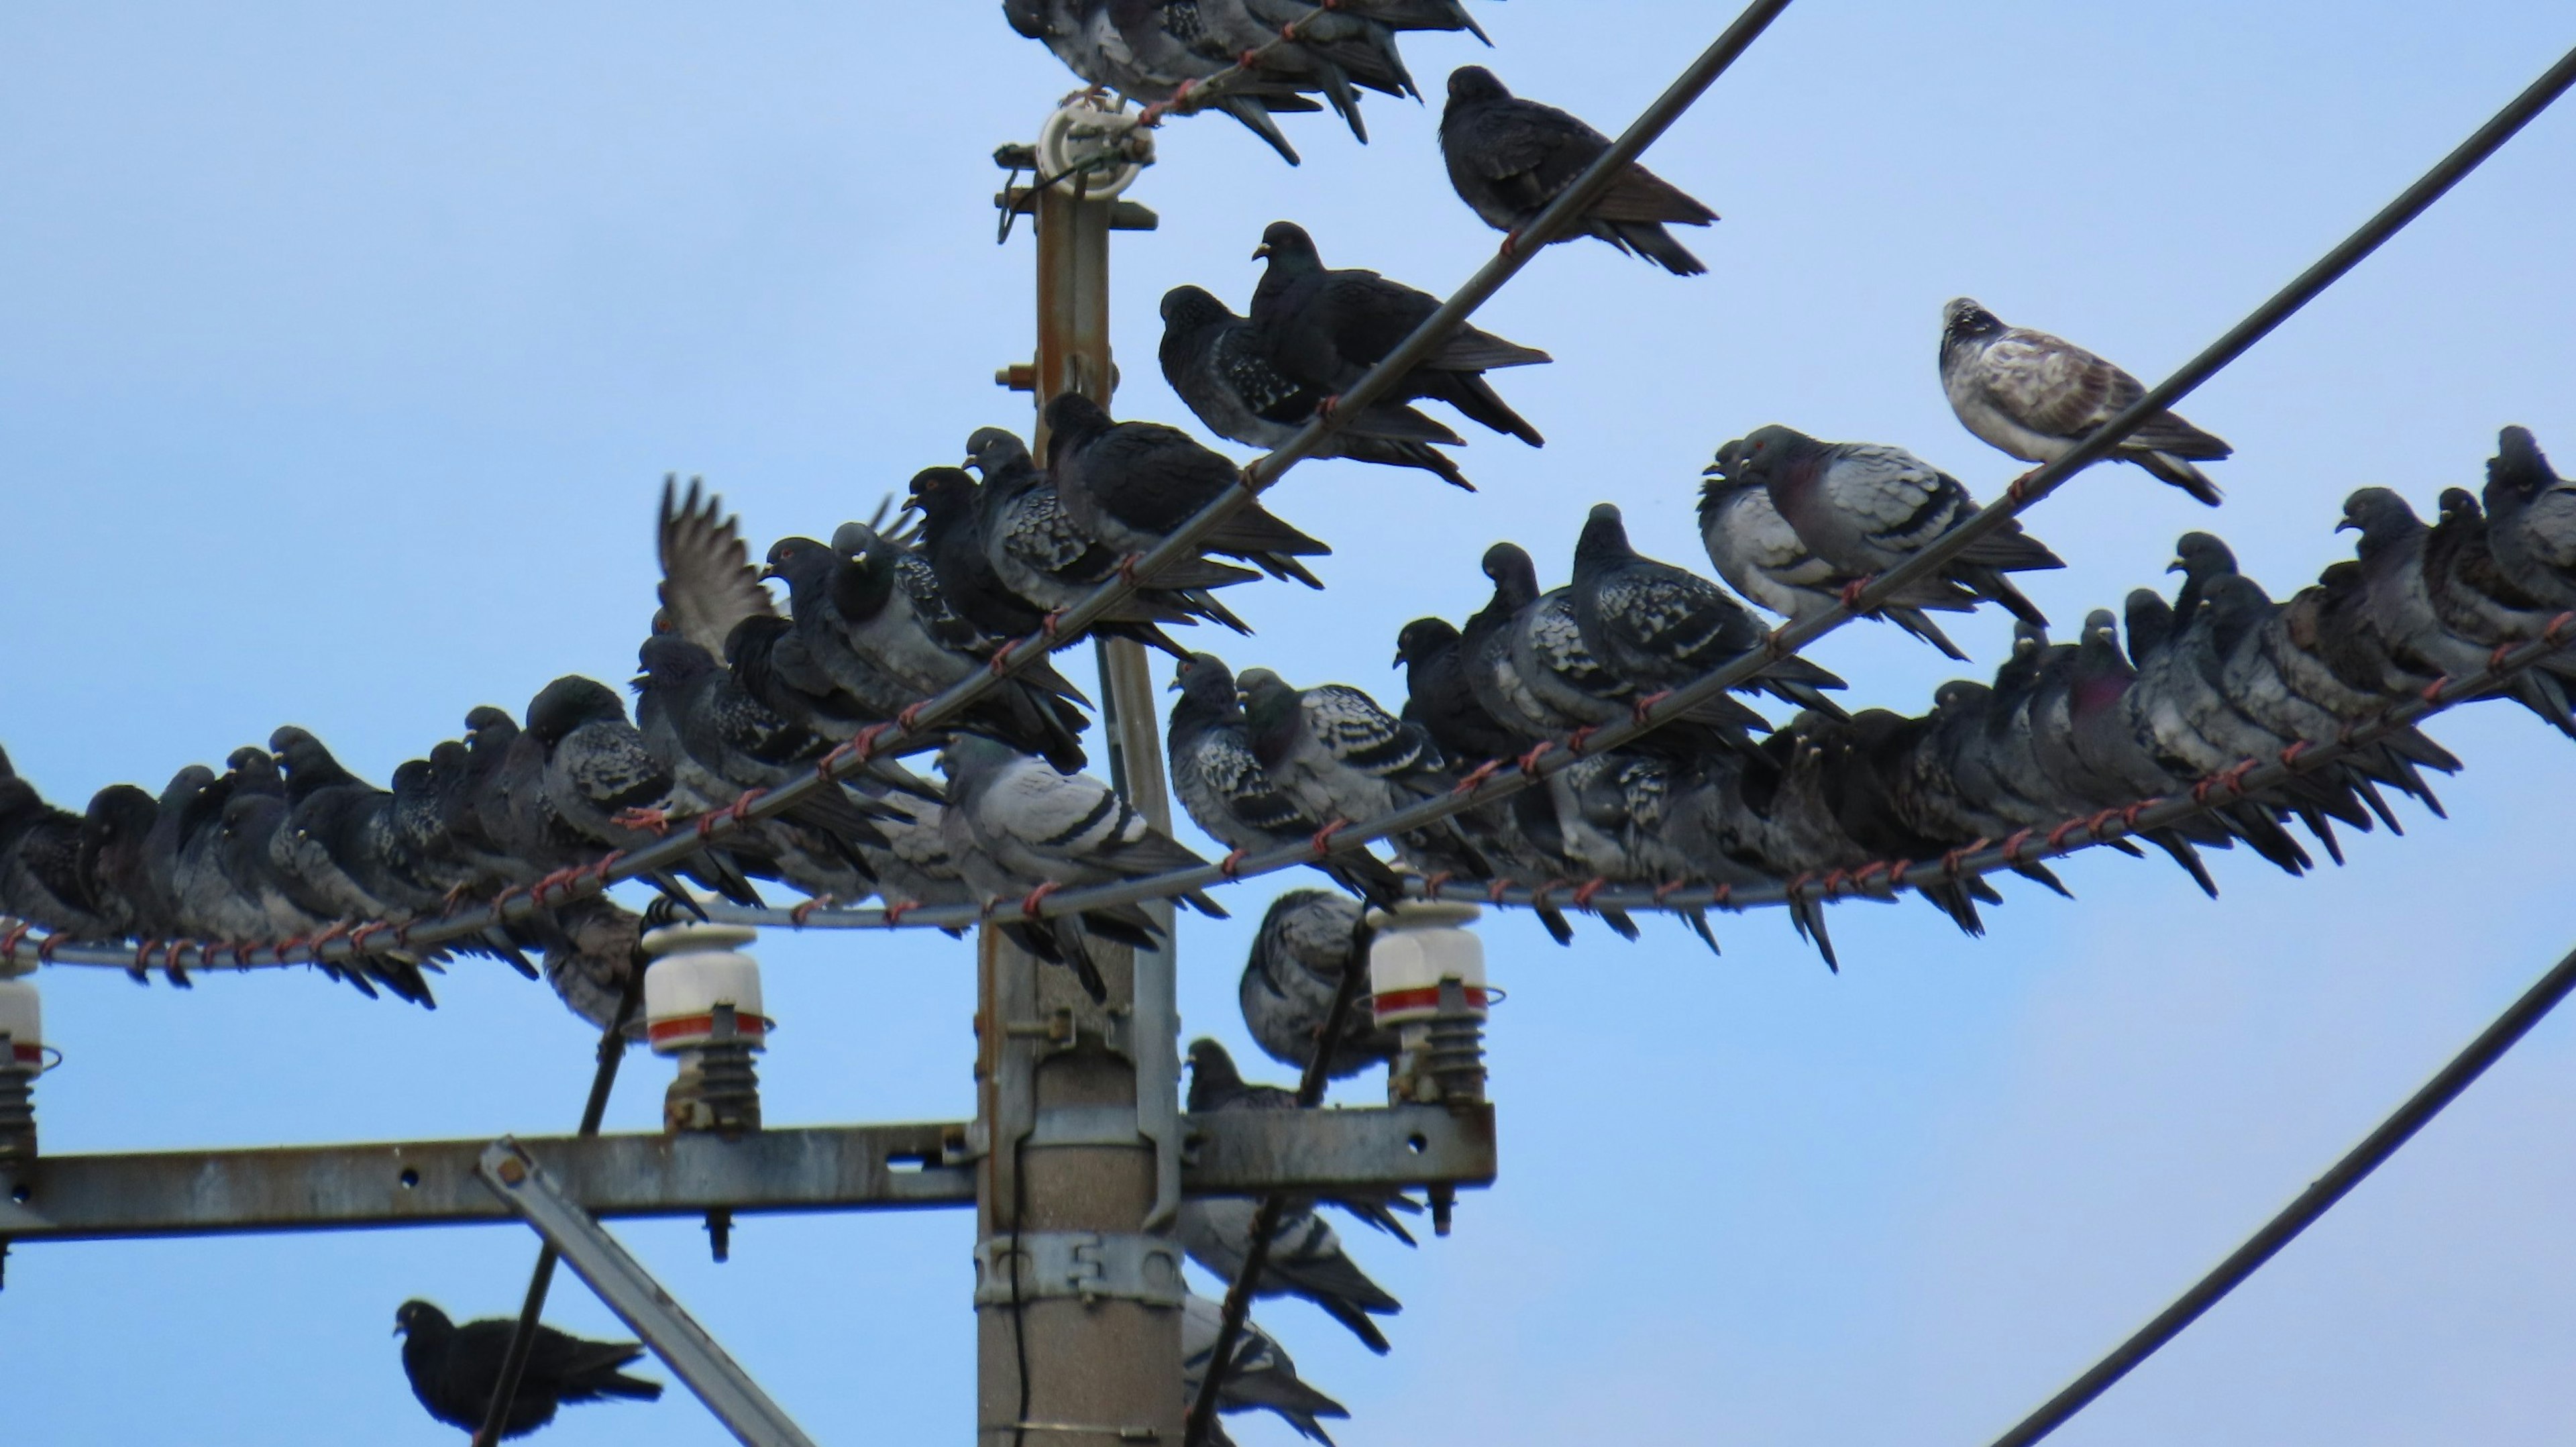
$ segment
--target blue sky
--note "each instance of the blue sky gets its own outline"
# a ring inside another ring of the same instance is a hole
[[[556,673],[624,677],[651,606],[650,509],[663,472],[703,473],[760,538],[824,531],[1028,405],[988,379],[1029,349],[1029,247],[991,245],[992,146],[1027,136],[1070,78],[991,6],[175,7],[30,4],[0,14],[0,466],[4,464],[0,744],[65,803],[304,724],[377,779],[489,700],[515,709]],[[1555,950],[1523,919],[1490,923],[1505,1175],[1420,1252],[1349,1233],[1367,1268],[1407,1302],[1382,1361],[1302,1304],[1262,1313],[1311,1379],[1355,1411],[1343,1441],[1981,1442],[2045,1397],[2292,1195],[2564,950],[2561,823],[2576,753],[2517,710],[2486,704],[2435,727],[2471,767],[2443,790],[2452,818],[2351,842],[2352,865],[2297,881],[2227,858],[2214,904],[2161,863],[2071,861],[2072,904],[2015,883],[1977,942],[1917,904],[1841,908],[1835,979],[1770,915],[1723,922],[1720,960],[1671,925]],[[1548,448],[1479,436],[1461,457],[1482,493],[1333,462],[1299,469],[1274,506],[1335,544],[1324,593],[1245,589],[1235,662],[1402,695],[1385,661],[1406,618],[1475,608],[1483,546],[1516,537],[1557,577],[1586,506],[1617,500],[1644,550],[1693,564],[1696,474],[1718,442],[1765,422],[1913,447],[1989,494],[2016,470],[1951,420],[1933,375],[1939,303],[1962,292],[2160,376],[2341,236],[2576,40],[2564,7],[2529,4],[1809,6],[1793,9],[1651,157],[1727,219],[1690,240],[1713,274],[1679,281],[1589,242],[1546,254],[1479,319],[1559,360],[1503,379]],[[2561,1125],[2576,1097],[2569,1022],[2552,1021],[2272,1268],[2068,1429],[2067,1443],[2565,1441],[2576,1312]],[[2237,445],[2217,515],[2125,468],[2085,476],[2029,519],[2071,566],[2027,584],[2062,625],[2160,576],[2178,531],[2213,526],[2282,594],[2344,550],[2329,529],[2351,487],[2475,485],[2499,424],[2521,421],[2576,461],[2575,114],[2547,115],[2422,222],[2183,409]],[[532,1242],[497,1229],[20,1248],[1,1296],[14,1430],[29,1441],[453,1442],[410,1402],[386,1331],[408,1295],[486,1316],[514,1305]],[[48,1146],[101,1150],[568,1130],[590,1040],[549,995],[498,969],[461,968],[426,1014],[286,975],[207,980],[187,995],[75,970],[42,981],[66,1068],[41,1087]],[[820,1441],[963,1439],[973,1409],[967,1216],[746,1220],[720,1269],[691,1222],[619,1230]],[[1292,119],[1297,171],[1218,117],[1172,126],[1136,196],[1165,219],[1116,251],[1122,414],[1186,422],[1151,365],[1159,293],[1189,280],[1241,301],[1264,223],[1300,219],[1332,260],[1445,291],[1494,243],[1442,184],[1428,109],[1375,101],[1366,149],[1321,117]],[[956,1118],[970,1111],[969,951],[934,936],[766,942],[779,1040],[763,1067],[773,1122]],[[1422,37],[1405,52],[1427,86],[1467,59],[1616,130],[1715,29],[1719,7],[1471,0],[1499,48]],[[1231,999],[1244,944],[1273,882],[1245,887],[1236,922],[1184,926],[1184,1027],[1245,1045]],[[1916,710],[1951,669],[1891,629],[1861,627],[1819,650],[1863,701]],[[678,1389],[660,1406],[569,1413],[553,1442],[704,1443],[719,1429]],[[664,1067],[636,1058],[610,1124],[652,1129]],[[616,1323],[568,1280],[551,1318],[602,1335]],[[1957,636],[1990,669],[2003,628],[1981,617]]]

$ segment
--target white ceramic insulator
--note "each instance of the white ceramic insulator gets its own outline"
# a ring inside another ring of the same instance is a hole
[[[25,979],[0,979],[0,1034],[10,1037],[15,1063],[22,1067],[35,1068],[41,1064],[43,1040],[41,1002],[36,986]]]
[[[765,1013],[758,962],[748,955],[722,949],[696,949],[664,954],[650,965],[645,976],[646,1035],[655,1052],[667,1055],[707,1043],[712,1037],[715,1009],[722,1004],[734,1008],[737,1031],[757,1046],[763,1043],[772,1023]]]
[[[1035,146],[1041,179],[1063,173],[1075,164],[1108,148],[1127,145],[1129,133],[1135,129],[1135,116],[1103,108],[1086,99],[1073,100],[1050,115],[1042,125]],[[1080,194],[1091,200],[1107,200],[1124,191],[1142,170],[1141,165],[1131,159],[1121,165],[1088,173]],[[1072,181],[1063,183],[1070,190]]]
[[[1464,989],[1470,1011],[1481,1018],[1487,1007],[1487,981],[1481,937],[1463,926],[1478,913],[1472,906],[1409,905],[1380,922],[1369,953],[1370,982],[1375,1020],[1384,1027],[1426,1020],[1437,1012],[1442,981],[1455,978]]]

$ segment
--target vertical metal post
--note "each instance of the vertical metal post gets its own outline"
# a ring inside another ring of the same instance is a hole
[[[1182,1435],[1178,1253],[1168,1239],[1178,1199],[1177,1026],[1169,950],[1131,959],[1125,950],[1095,947],[1110,997],[1094,1006],[1065,971],[1044,969],[989,928],[979,935],[978,1408],[978,1447],[1156,1442],[1175,1447]],[[1107,405],[1113,384],[1108,332],[1108,251],[1112,205],[1058,185],[1036,197],[1038,339],[1033,392],[1040,407],[1059,391],[1078,390]],[[1138,808],[1167,823],[1156,699],[1141,649],[1120,642],[1103,648],[1101,674],[1109,715],[1101,732],[1113,775]]]

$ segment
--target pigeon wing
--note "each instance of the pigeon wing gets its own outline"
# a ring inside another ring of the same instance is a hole
[[[720,659],[734,626],[747,616],[775,616],[776,608],[749,561],[736,518],[723,513],[721,499],[693,479],[682,496],[674,478],[665,477],[657,530],[657,552],[663,576],[658,592],[665,621],[672,630]]]

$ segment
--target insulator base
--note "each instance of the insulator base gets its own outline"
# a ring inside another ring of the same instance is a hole
[[[711,1043],[680,1052],[679,1071],[665,1096],[665,1129],[669,1132],[713,1132],[732,1136],[762,1129],[758,1081],[750,1044],[738,1041]]]
[[[37,1158],[37,1135],[33,1104],[33,1084],[37,1071],[12,1063],[0,1063],[0,1166],[29,1163]],[[0,1035],[0,1045],[8,1038]]]

